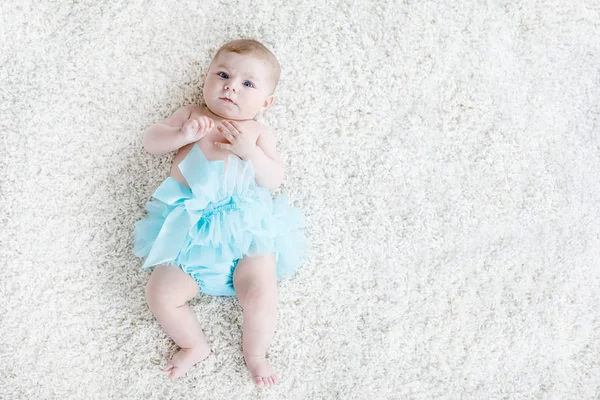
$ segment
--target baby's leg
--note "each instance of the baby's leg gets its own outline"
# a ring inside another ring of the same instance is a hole
[[[271,386],[279,381],[266,357],[266,351],[274,336],[277,319],[277,290],[275,257],[272,253],[264,256],[246,257],[239,261],[234,272],[233,282],[236,293],[243,310],[243,335],[242,342],[244,358],[255,383],[260,386]]]
[[[198,321],[193,311],[186,302],[198,294],[198,286],[194,279],[176,266],[160,266],[155,267],[146,286],[146,296],[149,307],[165,331],[181,349],[172,359],[165,369],[171,379],[175,379],[183,375],[196,363],[210,355],[210,350]]]

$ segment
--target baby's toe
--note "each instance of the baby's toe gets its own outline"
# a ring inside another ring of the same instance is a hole
[[[253,379],[256,385],[261,386],[265,385],[264,384],[262,377],[254,377],[254,379]]]
[[[182,375],[181,372],[180,368],[173,368],[170,373],[169,376],[170,379],[174,380],[178,378]]]

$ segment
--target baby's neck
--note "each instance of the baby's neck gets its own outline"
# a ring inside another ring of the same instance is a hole
[[[200,106],[205,110],[209,117],[216,121],[222,120],[223,119],[237,121],[253,121],[251,120],[257,121],[258,114],[257,116],[256,116],[252,119],[239,119],[227,118],[223,116],[216,114],[209,109],[207,105],[204,103]]]

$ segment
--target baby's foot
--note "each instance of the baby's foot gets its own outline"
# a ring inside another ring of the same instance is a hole
[[[171,361],[167,365],[164,371],[168,373],[170,379],[177,379],[186,373],[193,365],[206,358],[210,355],[210,349],[207,345],[206,347],[201,347],[186,349],[182,349],[172,357]]]
[[[258,356],[244,355],[245,360],[246,364],[255,384],[259,386],[265,386],[267,387],[278,383],[279,381],[273,369],[270,364],[267,360],[265,356]]]

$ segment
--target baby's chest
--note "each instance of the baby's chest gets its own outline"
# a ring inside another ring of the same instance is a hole
[[[203,152],[205,156],[208,160],[222,160],[227,161],[227,157],[232,153],[214,144],[216,142],[225,143],[229,143],[229,141],[215,129],[208,134],[198,141],[197,144]]]

